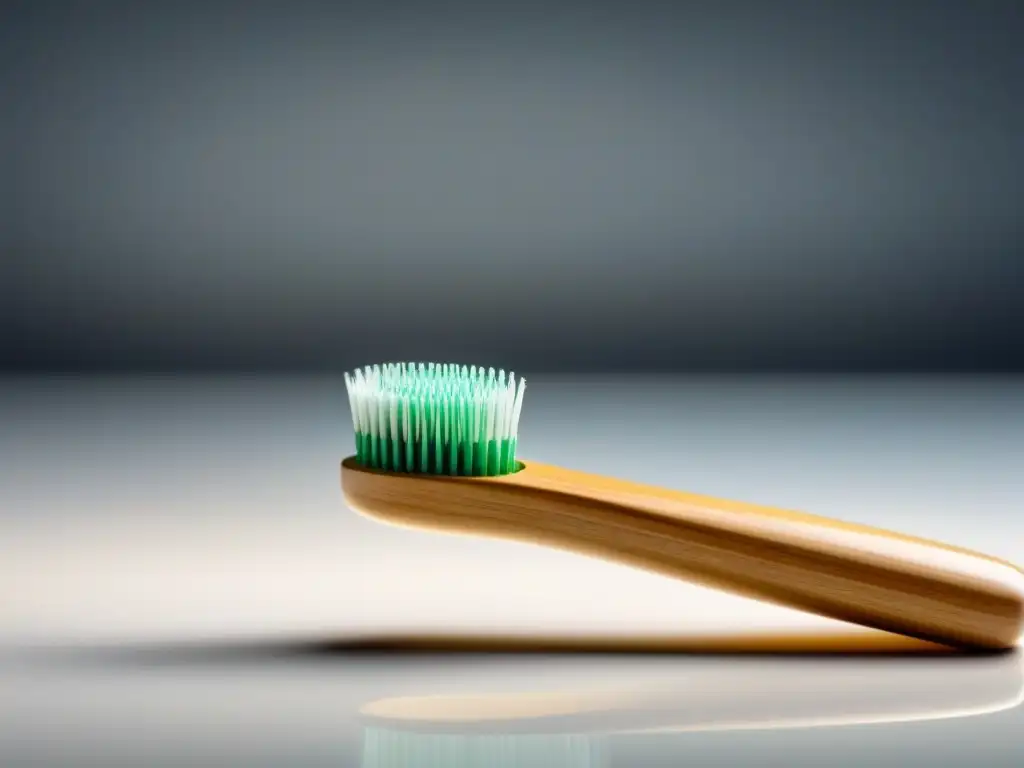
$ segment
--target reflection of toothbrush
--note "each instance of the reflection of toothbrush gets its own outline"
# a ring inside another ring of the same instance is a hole
[[[616,683],[614,666],[591,670],[590,679],[602,681],[600,686],[581,684],[586,667],[560,682],[557,673],[544,675],[546,691],[494,690],[500,683],[490,675],[476,684],[463,678],[455,691],[377,699],[362,706],[364,768],[431,765],[430,759],[443,753],[446,766],[605,765],[611,735],[728,730],[758,730],[894,723],[975,716],[1013,708],[1022,701],[1022,679],[1019,653],[995,657],[948,660],[935,663],[926,659],[859,662],[798,660],[673,667],[624,665],[618,671],[623,680]]]
[[[356,454],[342,462],[342,488],[353,508],[389,523],[522,540],[577,551],[821,615],[949,645],[999,649],[1015,646],[1024,624],[1024,574],[1011,564],[971,551],[874,528],[801,513],[653,487],[515,459],[524,381],[493,369],[433,364],[391,364],[368,367],[345,377],[356,435]]]
[[[994,657],[849,660],[809,659],[732,661],[670,667],[660,663],[647,670],[641,664],[594,664],[567,671],[545,670],[543,690],[521,688],[526,682],[503,689],[500,673],[486,672],[477,680],[465,676],[447,691],[378,698],[359,708],[365,725],[428,733],[573,733],[801,728],[805,727],[917,721],[985,714],[1018,706],[1024,696],[1024,673],[1019,652]]]

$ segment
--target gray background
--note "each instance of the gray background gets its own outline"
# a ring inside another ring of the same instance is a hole
[[[385,358],[498,362],[515,370],[1018,369],[1024,366],[1024,305],[1019,300],[1024,189],[1023,9],[1019,2],[611,2],[479,3],[63,3],[5,2],[0,30],[2,81],[0,228],[3,249],[0,365],[9,370],[343,369]]]

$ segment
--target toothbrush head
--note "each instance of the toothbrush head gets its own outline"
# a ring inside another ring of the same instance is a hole
[[[514,373],[477,366],[431,363],[390,363],[366,366],[345,375],[356,444],[355,461],[360,467],[395,472],[458,476],[493,476],[510,474],[520,467],[515,458],[519,421],[525,387],[525,378],[516,379]]]

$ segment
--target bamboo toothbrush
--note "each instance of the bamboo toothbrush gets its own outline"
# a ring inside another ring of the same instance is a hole
[[[525,380],[495,369],[444,364],[397,363],[364,367],[345,378],[356,436],[356,454],[342,461],[341,478],[344,497],[355,510],[387,523],[467,534],[501,537],[571,550],[820,615],[960,648],[1007,649],[1018,643],[1024,623],[1024,574],[1012,564],[972,551],[898,533],[803,513],[639,484],[517,459],[516,451]]]

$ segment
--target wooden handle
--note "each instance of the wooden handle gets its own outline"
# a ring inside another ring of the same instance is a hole
[[[1012,564],[971,551],[875,528],[787,510],[701,496],[528,462],[516,474],[476,478],[390,473],[362,468],[351,457],[342,462],[342,488],[348,503],[359,512],[390,523],[467,534],[496,536],[572,550],[816,614],[952,646],[985,649],[1005,649],[1016,645],[1024,624],[1024,574]]]

